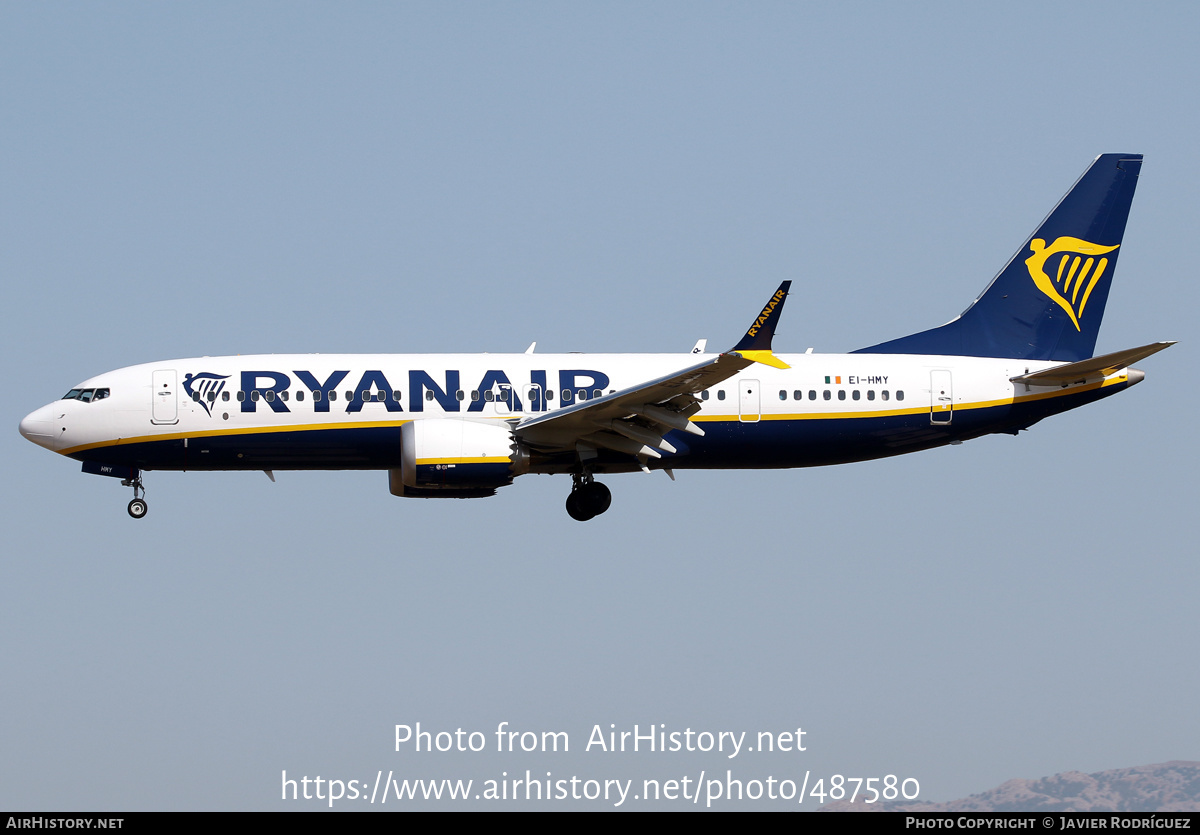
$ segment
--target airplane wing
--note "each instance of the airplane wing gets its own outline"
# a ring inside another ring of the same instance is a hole
[[[1129,349],[1059,366],[1039,372],[1030,373],[1010,378],[1010,382],[1046,386],[1088,382],[1102,379],[1136,362],[1173,345],[1175,341],[1166,341]]]
[[[593,457],[596,448],[602,448],[642,458],[661,458],[661,451],[676,452],[675,448],[663,437],[673,429],[700,435],[705,433],[689,418],[700,409],[700,400],[693,395],[728,379],[757,362],[777,367],[788,368],[771,353],[771,342],[791,281],[784,281],[737,345],[731,350],[676,372],[606,395],[522,420],[514,429],[516,435],[530,445],[547,450],[578,451],[584,458]]]

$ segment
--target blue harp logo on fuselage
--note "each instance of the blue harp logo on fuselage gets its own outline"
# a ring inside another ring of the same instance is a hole
[[[1119,245],[1103,246],[1074,237],[1062,236],[1047,246],[1044,239],[1036,238],[1030,242],[1031,256],[1024,261],[1035,285],[1066,312],[1077,330],[1081,330],[1079,321],[1083,316],[1090,296],[1104,274],[1109,263],[1109,258],[1099,257],[1117,249]],[[1045,271],[1048,265],[1053,277]]]
[[[210,403],[214,402],[225,388],[225,381],[229,375],[218,375],[205,372],[197,374],[186,373],[183,382],[183,387],[193,401],[199,403],[211,418],[211,412]]]

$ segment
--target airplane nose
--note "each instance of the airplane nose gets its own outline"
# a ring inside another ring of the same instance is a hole
[[[20,423],[19,430],[22,436],[34,443],[52,450],[57,436],[55,429],[55,425],[47,411],[47,407],[42,407],[23,418]]]

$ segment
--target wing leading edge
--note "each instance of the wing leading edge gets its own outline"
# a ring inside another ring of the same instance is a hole
[[[700,401],[694,395],[726,380],[757,362],[780,368],[788,368],[771,352],[771,343],[791,282],[784,281],[733,349],[674,373],[590,400],[526,419],[516,425],[514,434],[530,445],[548,450],[577,452],[582,459],[594,457],[597,447],[634,456],[644,462],[648,458],[662,458],[662,452],[674,453],[677,449],[664,438],[672,429],[703,436],[703,430],[689,419],[700,409]]]

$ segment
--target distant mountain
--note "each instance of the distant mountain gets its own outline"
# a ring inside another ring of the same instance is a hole
[[[824,805],[820,811],[858,811],[1001,812],[1161,812],[1200,811],[1200,762],[1172,761],[1166,763],[1106,771],[1090,774],[1074,771],[1034,780],[1013,779],[987,792],[944,803],[895,801],[870,804],[843,801]]]

